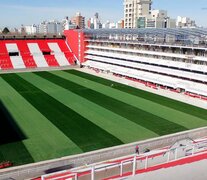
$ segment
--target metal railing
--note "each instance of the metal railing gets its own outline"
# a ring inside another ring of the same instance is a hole
[[[112,178],[116,176],[117,178],[121,178],[125,177],[134,176],[142,171],[146,171],[150,168],[157,167],[157,169],[161,169],[163,164],[164,165],[171,162],[176,162],[176,161],[195,156],[205,154],[207,153],[207,140],[200,142],[196,142],[192,141],[191,144],[186,145],[180,144],[176,148],[171,148],[161,149],[154,152],[143,153],[139,155],[135,154],[129,158],[125,160],[116,160],[116,162],[111,161],[95,164],[85,166],[87,167],[76,168],[69,171],[66,175],[67,171],[60,172],[42,176],[42,180],[49,180],[51,176],[57,175],[56,178],[52,178],[53,180],[56,179],[73,178],[76,180],[78,179],[80,180],[85,178],[93,180],[97,179],[98,174],[103,174],[103,172],[110,171],[110,176],[104,176],[100,179],[108,178]],[[60,176],[62,172],[64,175]]]

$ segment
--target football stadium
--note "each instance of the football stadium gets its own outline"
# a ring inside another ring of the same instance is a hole
[[[141,141],[196,129],[207,126],[207,112],[205,108],[207,97],[207,54],[206,41],[202,38],[207,36],[207,30],[197,28],[193,29],[160,29],[88,30],[73,30],[65,31],[65,35],[60,37],[24,37],[0,37],[0,112],[1,121],[0,132],[0,161],[1,167],[22,165],[69,156]],[[200,107],[171,98],[159,95],[158,91],[163,91],[201,103]],[[148,89],[152,89],[154,93],[130,86],[132,82]],[[113,77],[122,79],[128,83],[114,81]],[[101,74],[110,75],[111,79],[102,78]],[[85,73],[89,71],[94,73]]]

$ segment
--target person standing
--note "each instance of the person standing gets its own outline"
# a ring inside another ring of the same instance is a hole
[[[139,147],[140,146],[136,145],[135,150],[136,154],[139,154]]]

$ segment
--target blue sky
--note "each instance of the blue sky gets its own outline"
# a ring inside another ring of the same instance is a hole
[[[28,25],[34,23],[38,23],[44,20],[48,20],[55,19],[60,20],[66,16],[72,17],[77,11],[81,12],[83,16],[89,17],[93,16],[95,12],[99,12],[102,21],[108,20],[115,21],[120,20],[123,16],[123,0],[7,0],[5,1],[1,0],[0,7],[0,27],[9,26],[9,27],[20,26],[21,24]],[[175,19],[178,15],[191,17],[191,18],[196,20],[199,25],[207,26],[207,0],[153,0],[153,9],[161,9],[168,10],[168,14]]]

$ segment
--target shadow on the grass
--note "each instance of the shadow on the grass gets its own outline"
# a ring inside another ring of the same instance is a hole
[[[8,111],[7,109],[1,101],[0,99],[0,145],[16,142],[21,141],[25,139],[26,139],[26,137],[17,124],[12,116]]]

